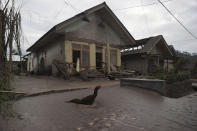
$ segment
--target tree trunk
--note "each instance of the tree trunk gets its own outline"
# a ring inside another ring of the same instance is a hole
[[[0,10],[0,70],[2,70],[3,64],[4,63],[4,53],[3,52],[5,52],[3,51],[4,50],[4,45],[3,45],[3,25],[2,24],[4,24],[2,22],[3,21],[3,12]],[[0,72],[1,73],[1,72]],[[1,74],[0,75],[1,75]]]
[[[12,58],[13,44],[13,36],[14,30],[13,32],[14,28],[14,20],[13,20],[9,23],[11,23],[10,29],[10,33],[9,48],[9,56],[8,71],[8,87],[10,88],[11,87],[11,83],[12,71]]]
[[[0,88],[10,87],[10,85],[12,74],[12,61],[13,45],[13,41],[18,42],[20,43],[21,33],[20,35],[21,27],[21,19],[20,12],[16,11],[15,8],[15,1],[5,0],[7,1],[3,7],[1,5],[0,9]],[[21,60],[21,55],[20,44],[17,44],[18,48],[18,50],[20,53],[20,58]],[[9,55],[7,55],[7,51],[9,51]],[[9,56],[9,62],[7,57],[7,56]],[[8,7],[8,5],[11,5],[11,7]],[[0,3],[1,4],[1,1]]]
[[[3,35],[3,22],[2,24],[3,18],[3,13],[0,9],[0,89],[1,87],[1,82],[5,81],[4,80],[4,72],[2,71],[5,71],[5,59],[4,56],[5,58],[4,54],[4,50]]]

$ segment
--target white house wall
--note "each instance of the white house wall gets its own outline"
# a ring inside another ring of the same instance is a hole
[[[52,43],[50,43],[44,46],[47,46],[41,50],[37,52],[32,52],[32,71],[37,72],[38,72],[39,64],[39,63],[41,60],[41,58],[44,58],[45,70],[48,71],[46,70],[51,70],[52,67],[51,67],[53,60],[57,60],[65,62],[64,61],[64,46],[63,41],[59,40],[57,40],[55,41]]]
[[[57,41],[54,43],[52,43],[48,46],[47,46],[46,50],[47,48],[46,55],[46,66],[50,66],[52,64],[53,60],[57,60],[65,62],[64,61],[64,45],[63,41],[59,41],[61,40]]]
[[[32,62],[33,58],[33,54],[32,53],[28,55],[27,66],[27,71],[29,72],[33,71],[33,67]]]

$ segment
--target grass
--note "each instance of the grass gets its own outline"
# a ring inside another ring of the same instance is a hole
[[[12,106],[11,101],[15,99],[15,94],[7,93],[0,93],[0,116],[2,116],[4,118],[9,117],[13,117],[15,113],[12,109]],[[7,87],[9,86],[8,85],[6,81],[5,77],[1,77],[0,80],[0,90],[5,91],[11,91],[12,89]]]

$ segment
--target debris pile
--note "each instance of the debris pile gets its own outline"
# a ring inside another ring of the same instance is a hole
[[[58,75],[59,75],[66,79],[69,79],[70,75],[71,75],[69,71],[70,69],[71,64],[63,63],[57,60],[55,60],[54,59],[53,64],[56,68],[58,71]]]

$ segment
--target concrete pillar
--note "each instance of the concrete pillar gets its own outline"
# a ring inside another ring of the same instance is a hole
[[[121,54],[120,49],[117,49],[117,66],[120,67],[121,65]]]
[[[105,48],[103,46],[102,51],[102,60],[103,64],[102,67],[104,68],[106,65],[104,63],[106,62],[105,57]]]
[[[107,55],[107,73],[110,74],[111,72],[110,64],[111,66],[110,57],[110,46],[108,41],[107,44],[107,53],[106,51]]]
[[[90,69],[96,69],[96,48],[95,44],[90,44]]]
[[[73,62],[72,59],[72,43],[69,41],[65,41],[65,62],[68,63],[72,63]]]
[[[72,43],[69,41],[65,41],[65,63],[71,63],[69,64],[73,63],[73,57],[72,54],[73,56],[72,51]],[[72,73],[72,67],[73,69],[72,65],[70,66],[69,67],[68,72],[71,73]]]

